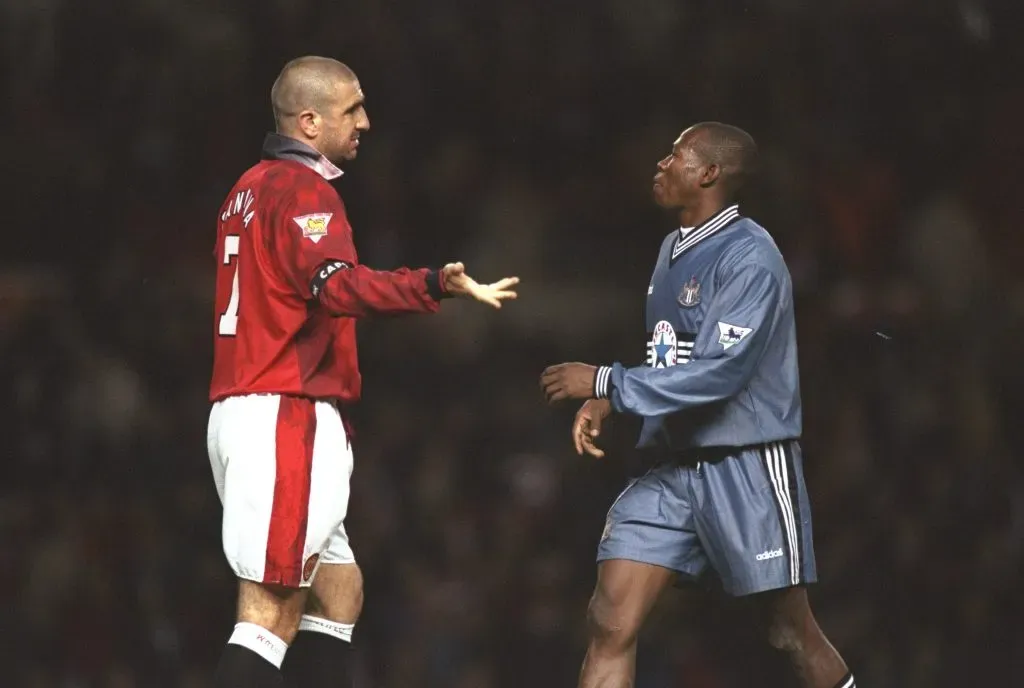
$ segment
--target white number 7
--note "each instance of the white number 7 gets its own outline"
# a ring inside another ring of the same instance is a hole
[[[226,310],[220,317],[218,331],[220,336],[236,336],[239,302],[239,284],[238,267],[237,262],[233,278],[230,300]],[[237,257],[239,253],[239,235],[225,235],[223,265],[229,265],[233,256]]]

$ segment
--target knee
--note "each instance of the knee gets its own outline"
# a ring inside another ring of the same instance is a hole
[[[635,645],[639,631],[639,623],[634,617],[599,589],[592,598],[588,607],[587,618],[587,626],[591,645],[614,651],[624,651]]]
[[[810,610],[807,606],[793,610],[779,610],[773,616],[768,628],[767,639],[770,645],[775,649],[789,653],[803,653],[809,648],[813,648],[821,638],[821,633]]]
[[[792,619],[784,618],[775,618],[770,625],[767,634],[768,643],[777,650],[789,653],[798,653],[802,650],[804,645],[801,630],[798,625]]]
[[[808,602],[805,589],[799,588],[791,588],[769,598],[767,636],[768,643],[775,649],[789,653],[802,653],[817,646],[822,637]]]
[[[305,593],[301,590],[260,584],[249,581],[242,581],[239,588],[237,621],[255,624],[269,631],[286,642],[290,642],[297,630],[305,599]]]

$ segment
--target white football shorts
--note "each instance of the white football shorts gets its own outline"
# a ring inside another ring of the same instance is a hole
[[[208,449],[215,485],[223,507],[222,536],[224,553],[235,574],[242,579],[291,587],[309,587],[320,563],[347,564],[355,561],[344,526],[350,494],[350,479],[354,466],[351,448],[340,413],[332,402],[282,395],[260,394],[227,398],[212,404],[208,428]]]

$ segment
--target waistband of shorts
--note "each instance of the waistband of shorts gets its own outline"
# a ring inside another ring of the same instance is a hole
[[[645,448],[636,450],[646,459],[655,463],[671,463],[694,466],[701,463],[715,463],[733,457],[752,452],[761,452],[771,445],[780,443],[786,445],[799,442],[799,438],[788,438],[748,445],[702,447],[691,447],[680,450],[672,450],[665,448]]]
[[[331,406],[343,414],[352,408],[353,404],[348,404],[336,397],[312,397],[298,394],[274,392],[252,392],[254,393],[231,395],[219,398],[211,402],[214,404],[235,399],[240,399],[266,397],[285,397],[304,400],[314,404],[323,403]]]
[[[305,400],[315,405],[320,403],[329,404],[339,415],[350,443],[355,436],[355,428],[352,418],[352,410],[355,404],[347,403],[336,397],[327,397],[317,398],[301,395],[273,392],[255,392],[248,394],[227,396],[213,402],[213,406],[234,400],[256,397],[286,397]]]

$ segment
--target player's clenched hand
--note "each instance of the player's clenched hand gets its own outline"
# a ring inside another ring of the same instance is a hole
[[[595,441],[600,434],[603,420],[609,416],[612,409],[609,401],[605,399],[590,399],[583,404],[576,415],[572,431],[573,440],[577,453],[582,456],[584,452],[596,458],[602,458],[606,453],[595,445]]]
[[[553,403],[566,399],[588,399],[593,397],[597,367],[581,363],[564,363],[549,367],[543,371],[540,382],[549,403]]]
[[[491,284],[481,285],[466,273],[464,263],[458,262],[445,265],[442,272],[445,289],[450,295],[474,299],[487,304],[497,309],[501,308],[503,300],[517,299],[517,293],[511,288],[519,283],[519,277],[507,277]]]

